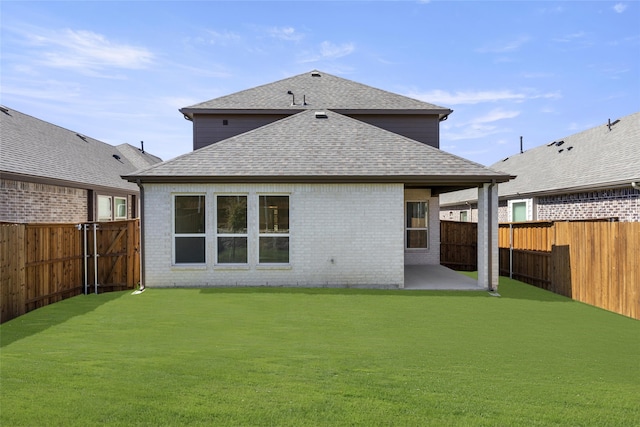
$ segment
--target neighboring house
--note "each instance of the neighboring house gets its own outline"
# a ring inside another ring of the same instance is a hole
[[[514,180],[499,185],[499,222],[511,222],[541,220],[562,220],[613,219],[621,221],[640,221],[640,112],[621,118],[564,138],[558,139],[495,163],[489,168],[517,176]],[[440,220],[477,221],[477,197],[473,191],[463,190],[441,195],[440,200]]]
[[[127,144],[113,146],[2,106],[0,112],[1,141],[0,148],[0,221],[24,223],[60,223],[115,220],[137,218],[139,190],[137,185],[123,180],[120,176],[152,165],[162,160]]]
[[[145,284],[160,287],[183,286],[277,285],[288,286],[404,286],[404,266],[411,264],[439,264],[439,242],[438,195],[445,190],[474,187],[487,208],[482,210],[480,233],[480,284],[492,290],[497,284],[497,182],[505,182],[511,177],[439,150],[439,124],[452,110],[384,91],[324,73],[314,71],[181,109],[182,113],[193,122],[195,151],[124,177],[142,187],[143,271]]]

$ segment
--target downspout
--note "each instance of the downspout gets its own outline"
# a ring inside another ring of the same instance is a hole
[[[145,268],[145,252],[144,248],[145,246],[144,241],[145,243],[144,223],[143,219],[144,215],[144,188],[141,183],[140,178],[135,181],[139,188],[140,192],[140,198],[139,196],[140,204],[139,214],[140,222],[140,285],[139,290],[144,290],[145,286],[144,278]]]

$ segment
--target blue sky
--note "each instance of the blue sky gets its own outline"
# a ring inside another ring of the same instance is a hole
[[[167,160],[192,150],[191,125],[177,110],[183,107],[315,69],[455,110],[441,126],[441,149],[487,165],[519,152],[520,135],[526,150],[640,110],[640,3],[636,1],[412,1],[297,1],[232,1],[33,2],[4,0],[1,5],[0,102],[8,107],[111,144],[145,142],[145,149]]]

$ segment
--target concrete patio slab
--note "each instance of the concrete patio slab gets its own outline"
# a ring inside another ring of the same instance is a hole
[[[413,290],[471,290],[482,291],[486,289],[478,285],[477,281],[448,268],[440,265],[405,265],[405,276],[404,289]]]

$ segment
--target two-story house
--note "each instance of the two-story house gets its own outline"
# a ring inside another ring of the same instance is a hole
[[[141,185],[143,202],[143,273],[148,286],[361,286],[404,287],[404,265],[439,264],[439,193],[454,189],[475,188],[483,205],[479,240],[487,244],[480,245],[479,281],[486,289],[497,287],[497,183],[507,181],[510,176],[439,150],[439,125],[452,110],[371,87],[319,71],[313,71],[180,109],[181,113],[192,122],[194,151],[124,178]]]

